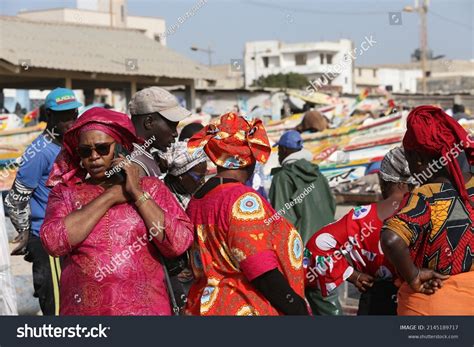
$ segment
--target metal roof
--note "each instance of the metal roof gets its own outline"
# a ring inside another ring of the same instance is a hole
[[[207,67],[179,54],[174,51],[147,37],[138,30],[73,24],[67,23],[50,23],[26,20],[15,17],[0,16],[0,58],[14,65],[21,65],[25,60],[32,67],[85,72],[127,75],[164,77],[188,79],[215,79],[219,76]]]

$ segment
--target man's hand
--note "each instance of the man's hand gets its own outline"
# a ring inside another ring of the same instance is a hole
[[[371,276],[367,274],[355,270],[352,274],[347,280],[355,285],[360,292],[365,292],[370,288],[372,287],[374,282],[374,278]]]
[[[28,241],[29,235],[29,231],[23,231],[14,239],[13,243],[18,243],[18,245],[12,250],[11,255],[24,255],[27,253],[26,249]]]

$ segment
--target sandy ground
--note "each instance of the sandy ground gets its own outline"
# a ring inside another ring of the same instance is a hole
[[[18,310],[20,315],[35,315],[40,314],[40,310],[37,298],[33,298],[32,264],[25,261],[22,256],[11,256],[11,269],[14,279],[17,292],[17,296]],[[343,306],[348,313],[353,313],[354,307],[358,294],[352,285],[347,286],[341,286],[340,291],[340,295]],[[6,218],[7,230],[10,242],[17,235],[8,217]],[[336,212],[336,219],[338,219],[348,212],[353,206],[338,206]],[[9,245],[11,250],[17,246],[11,243]]]

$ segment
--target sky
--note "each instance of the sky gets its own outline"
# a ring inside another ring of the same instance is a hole
[[[371,35],[376,44],[356,61],[356,65],[384,64],[409,62],[411,53],[419,46],[419,17],[416,13],[400,12],[405,6],[414,5],[414,0],[298,0],[292,1],[274,0],[128,0],[128,13],[132,15],[153,16],[164,18],[169,28],[201,1],[203,2],[200,9],[167,38],[169,47],[199,62],[207,64],[208,58],[206,53],[190,51],[191,46],[206,48],[210,46],[214,52],[212,58],[214,64],[228,64],[233,59],[242,59],[245,42],[259,40],[278,40],[286,42],[311,42],[327,40],[351,39],[356,47]],[[474,59],[474,0],[431,0],[428,15],[428,42],[435,55],[444,55],[448,59]],[[30,10],[63,7],[75,7],[76,0],[0,0],[0,15],[14,15],[20,10]],[[396,13],[394,19],[399,25],[390,25],[390,13]]]

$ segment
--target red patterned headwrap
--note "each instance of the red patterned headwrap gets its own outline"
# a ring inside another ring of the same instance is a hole
[[[263,123],[258,119],[247,121],[245,118],[234,113],[228,113],[221,116],[216,124],[209,124],[191,138],[188,143],[188,150],[193,151],[202,148],[215,165],[229,169],[237,169],[246,167],[256,162],[265,163],[268,159],[271,151],[271,147]]]
[[[454,151],[464,150],[470,166],[474,164],[474,139],[471,139],[468,133],[458,122],[448,115],[440,108],[432,106],[419,106],[412,110],[407,119],[407,130],[403,140],[403,146],[405,150],[410,150],[426,154],[432,157],[445,157],[448,161],[447,169],[454,179],[454,184],[466,205],[470,206],[470,200],[466,189],[462,171],[457,160],[452,160]]]
[[[63,147],[54,164],[46,185],[52,187],[59,183],[74,184],[83,181],[88,173],[80,167],[80,158],[76,151],[79,144],[79,139],[82,132],[93,130],[101,131],[107,134],[129,151],[133,151],[133,143],[140,143],[144,142],[137,138],[133,124],[127,115],[125,114],[98,107],[94,107],[86,111],[79,117],[71,128],[65,134],[63,140]]]

